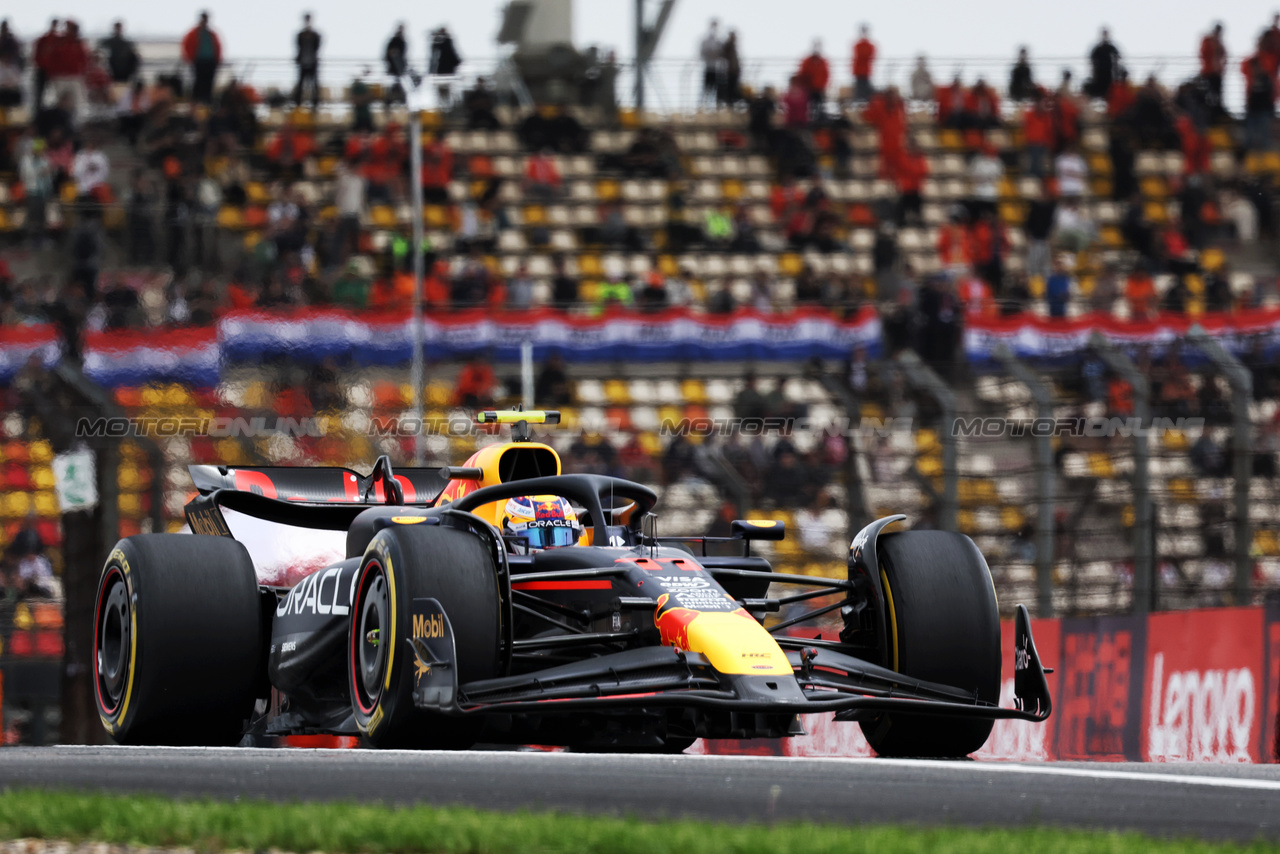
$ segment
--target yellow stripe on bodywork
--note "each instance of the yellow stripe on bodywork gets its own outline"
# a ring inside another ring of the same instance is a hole
[[[119,722],[123,722],[126,716],[132,693],[137,659],[137,610],[133,602],[133,595],[130,575],[131,571],[129,565],[122,552],[117,552],[125,580],[126,592],[129,602],[131,631],[129,668],[124,699],[116,719]]]
[[[396,595],[392,565],[388,555],[385,559],[385,573],[389,589],[390,614],[391,614],[387,664],[384,690],[390,691],[394,661],[394,653],[398,643],[396,631]]]

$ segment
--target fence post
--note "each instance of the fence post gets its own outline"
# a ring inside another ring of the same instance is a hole
[[[1150,451],[1148,429],[1151,423],[1150,406],[1150,387],[1146,378],[1137,368],[1130,358],[1095,331],[1090,338],[1090,346],[1108,368],[1116,373],[1129,384],[1133,391],[1134,411],[1141,427],[1134,434],[1134,472],[1132,485],[1134,501],[1134,560],[1133,605],[1135,614],[1147,614],[1152,608],[1154,588],[1153,525],[1149,475]]]
[[[846,489],[847,541],[851,542],[856,535],[865,525],[870,523],[872,514],[867,506],[858,464],[860,455],[864,452],[860,442],[861,406],[856,397],[840,378],[825,372],[820,375],[820,382],[831,397],[840,402],[846,413],[848,424],[845,438],[846,452]]]
[[[1038,434],[1033,431],[1036,453],[1036,499],[1037,503],[1036,554],[1037,616],[1042,617],[1054,617],[1052,572],[1054,565],[1056,483],[1051,430]],[[1036,418],[1052,422],[1053,417],[1052,393],[1049,386],[1025,365],[1019,361],[1003,343],[995,350],[995,357],[1014,378],[1028,389],[1036,405]]]
[[[1187,335],[1191,343],[1213,362],[1215,368],[1227,379],[1232,391],[1232,409],[1233,427],[1232,446],[1235,517],[1234,535],[1235,541],[1234,605],[1248,605],[1250,601],[1252,531],[1249,518],[1249,487],[1252,471],[1253,454],[1252,427],[1250,419],[1250,405],[1252,401],[1252,376],[1242,363],[1196,323]]]
[[[914,351],[904,350],[895,359],[903,371],[908,383],[914,388],[933,397],[940,409],[940,442],[943,452],[943,488],[938,515],[935,521],[936,527],[942,530],[955,530],[958,510],[956,443],[955,435],[956,405],[954,393],[936,373],[922,361]]]

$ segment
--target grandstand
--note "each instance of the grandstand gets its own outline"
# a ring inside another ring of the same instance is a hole
[[[1275,487],[1277,441],[1275,196],[1280,150],[1248,147],[1240,121],[1228,115],[1135,151],[1135,125],[1077,91],[1043,93],[1076,117],[1053,145],[1084,160],[1083,194],[1071,202],[1084,242],[1039,234],[1032,210],[1062,179],[1034,176],[1024,108],[1007,106],[990,129],[945,126],[927,101],[903,107],[900,141],[869,105],[844,94],[816,122],[793,122],[759,91],[735,105],[670,113],[565,102],[513,107],[482,91],[447,108],[411,113],[382,87],[325,90],[318,110],[290,107],[284,94],[230,84],[213,104],[196,103],[157,83],[124,119],[100,103],[74,114],[12,106],[0,112],[0,376],[6,405],[0,425],[0,538],[8,586],[22,586],[14,544],[33,529],[54,577],[40,595],[59,597],[64,531],[53,466],[73,414],[41,408],[42,374],[58,363],[107,389],[101,409],[140,419],[309,419],[315,430],[254,436],[149,431],[121,443],[97,490],[118,517],[118,535],[181,527],[190,463],[368,466],[379,453],[411,464],[415,437],[370,426],[416,418],[406,349],[386,340],[402,333],[413,293],[407,125],[419,120],[425,138],[426,313],[430,325],[423,418],[449,424],[465,403],[511,405],[528,399],[514,340],[542,322],[557,330],[533,342],[540,372],[551,355],[563,356],[564,383],[542,405],[563,410],[562,429],[544,434],[573,469],[617,472],[658,487],[664,534],[700,533],[730,513],[773,513],[794,533],[773,554],[787,570],[839,576],[850,533],[874,517],[905,512],[909,525],[949,526],[973,536],[991,564],[1002,606],[1038,601],[1042,613],[1091,614],[1238,602],[1239,556],[1250,556],[1247,602],[1280,587],[1280,492]],[[1087,334],[1099,330],[1154,381],[1152,413],[1200,417],[1204,423],[1155,435],[1140,479],[1133,437],[1055,437],[1047,469],[1031,437],[956,434],[954,420],[1039,418],[1032,389],[989,351],[1002,341],[1048,391],[1053,420],[1133,414],[1120,377],[1096,358]],[[1197,321],[1222,338],[1251,376],[1247,527],[1238,526],[1231,395],[1219,366],[1175,342]],[[756,416],[799,419],[800,429],[673,436],[680,421],[721,423]],[[425,437],[426,462],[457,463],[492,436],[436,430]],[[1039,243],[1063,254],[1069,293],[1059,314]],[[75,151],[103,151],[110,179],[86,189]],[[683,338],[678,346],[600,343],[631,328]],[[53,195],[36,200],[26,172],[42,155],[54,169]],[[974,161],[989,155],[999,163],[993,199],[980,195]],[[1144,602],[1135,593],[1145,530],[1156,591]],[[469,395],[460,380],[477,353],[494,369]],[[896,146],[920,153],[918,188],[902,177]],[[1185,102],[1160,95],[1163,122],[1185,117]],[[1152,272],[1153,296],[1143,298],[1130,288],[1134,271]],[[4,655],[53,648],[10,638]],[[363,97],[372,100],[368,126],[356,129]],[[903,198],[919,190],[919,216],[904,211]],[[1042,474],[1056,481],[1047,517]],[[733,354],[714,335],[745,340]]]

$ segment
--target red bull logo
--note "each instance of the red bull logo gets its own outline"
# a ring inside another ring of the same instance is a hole
[[[674,647],[682,650],[691,651],[688,633],[690,624],[701,615],[698,611],[680,607],[674,607],[664,610],[671,594],[663,594],[659,597],[655,621],[655,625],[659,630],[662,644]]]

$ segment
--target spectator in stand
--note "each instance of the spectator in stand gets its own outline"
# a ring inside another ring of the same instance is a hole
[[[876,128],[878,135],[880,160],[879,171],[881,176],[890,180],[896,180],[908,137],[907,129],[908,123],[905,105],[896,88],[891,86],[872,98],[863,115],[864,121]]]
[[[909,91],[911,99],[922,102],[933,101],[935,93],[934,82],[927,66],[926,58],[923,54],[918,56],[915,68],[911,74]]]
[[[699,106],[717,104],[720,87],[720,69],[723,45],[719,35],[719,21],[713,17],[709,22],[708,31],[699,44],[699,54],[703,63],[703,79],[701,96]]]
[[[807,127],[809,122],[810,96],[808,90],[799,74],[791,76],[789,88],[783,97],[783,104],[784,124],[787,129],[793,131]]]
[[[966,91],[958,72],[950,85],[938,87],[935,98],[937,123],[942,127],[963,130],[968,128],[968,116],[966,112]]]
[[[1088,175],[1087,165],[1074,144],[1070,144],[1055,160],[1055,170],[1059,196],[1064,199],[1079,199],[1083,197],[1087,189],[1086,182]]]
[[[1033,106],[1024,112],[1023,128],[1027,160],[1027,171],[1033,178],[1042,179],[1047,175],[1049,155],[1054,146],[1055,140],[1054,119],[1050,97],[1046,96],[1038,97]]]
[[[112,35],[101,42],[100,49],[105,52],[107,69],[114,83],[130,83],[140,69],[140,60],[135,44],[124,36],[122,21],[116,21],[113,26]]]
[[[902,227],[908,224],[923,225],[922,193],[923,184],[929,173],[928,160],[914,141],[908,138],[906,145],[894,171],[894,178],[899,194],[896,217],[897,226]]]
[[[1050,256],[1049,243],[1052,233],[1055,219],[1056,203],[1045,190],[1044,181],[1037,181],[1033,192],[1028,200],[1028,206],[1023,227],[1027,243],[1025,263],[1028,275],[1045,279],[1049,273],[1049,260]]]
[[[1274,73],[1268,71],[1263,54],[1259,53],[1245,59],[1242,64],[1242,72],[1245,78],[1245,148],[1249,151],[1264,151],[1271,147],[1276,95],[1276,82]]]
[[[1059,153],[1069,145],[1077,143],[1080,138],[1080,126],[1081,108],[1070,86],[1070,70],[1064,70],[1062,83],[1053,97],[1054,129],[1054,154]]]
[[[870,100],[874,92],[871,78],[876,54],[876,47],[869,37],[869,27],[864,23],[860,28],[860,37],[853,47],[852,62],[852,69],[854,81],[854,100],[865,103]]]
[[[721,84],[718,90],[718,104],[731,107],[735,106],[742,99],[741,88],[741,61],[738,49],[737,32],[731,29],[722,47],[722,77]]]
[[[110,163],[105,153],[98,148],[95,135],[87,135],[80,151],[75,154],[72,171],[78,197],[81,202],[99,204],[108,204],[111,200],[111,191],[108,182],[110,174]]]
[[[187,33],[182,42],[182,54],[184,61],[191,65],[194,79],[192,91],[192,97],[195,101],[206,104],[212,103],[214,80],[222,59],[222,48],[219,36],[209,27],[209,12],[201,12],[197,26]]]
[[[1082,89],[1085,95],[1094,98],[1106,98],[1115,79],[1121,63],[1120,52],[1111,41],[1108,29],[1103,27],[1100,34],[1100,42],[1091,50],[1090,57],[1091,76]]]
[[[559,354],[552,354],[540,372],[535,382],[535,400],[538,406],[570,406],[573,402],[573,393],[563,359]]]
[[[965,109],[969,117],[970,128],[984,131],[1001,126],[999,97],[995,91],[987,85],[983,78],[979,77],[972,88],[967,94],[965,100]]]
[[[1078,197],[1063,197],[1055,213],[1053,241],[1055,247],[1064,251],[1078,253],[1086,251],[1093,243],[1096,237],[1096,230],[1092,221],[1082,206]]]
[[[359,168],[359,163],[343,159],[335,170],[336,176],[334,198],[338,216],[335,234],[335,261],[342,263],[358,250],[358,240],[360,228],[360,220],[366,210],[366,180]]]
[[[21,88],[24,59],[21,44],[12,32],[7,19],[0,22],[0,109],[18,106],[22,103],[22,93]]]
[[[1128,305],[1131,320],[1146,320],[1154,317],[1157,309],[1158,297],[1154,281],[1146,265],[1141,263],[1131,271],[1125,286],[1125,298]]]
[[[798,71],[798,76],[809,97],[809,109],[811,121],[817,123],[825,119],[825,103],[826,91],[830,78],[829,64],[821,52],[821,40],[815,40],[810,54],[802,61]]]
[[[992,288],[975,270],[970,270],[963,276],[958,289],[959,301],[963,307],[966,318],[971,319],[979,319],[994,316],[995,312],[995,305]]]
[[[295,41],[295,64],[297,68],[297,83],[294,90],[293,99],[298,106],[302,106],[304,99],[310,102],[313,113],[318,107],[320,92],[318,73],[319,57],[322,39],[320,35],[312,26],[312,15],[306,12],[303,16],[303,27],[297,34]]]
[[[31,108],[33,115],[43,109],[45,89],[49,78],[49,69],[54,60],[53,56],[61,36],[59,19],[55,18],[50,21],[49,29],[35,40],[32,51],[33,75],[33,96]]]
[[[85,79],[90,59],[86,45],[81,37],[78,23],[68,19],[64,25],[64,31],[55,44],[48,70],[49,83],[56,93],[55,97],[69,109],[73,123],[78,123],[79,117],[86,100],[86,88]]]
[[[367,81],[371,73],[371,68],[364,67],[359,76],[354,79],[350,87],[350,97],[352,109],[352,130],[356,133],[374,133],[374,126],[372,112],[372,105],[374,98]]]
[[[552,201],[560,197],[562,190],[562,177],[549,150],[545,148],[528,157],[524,177],[524,193],[534,200],[546,202]]]
[[[572,309],[578,304],[579,296],[578,279],[567,272],[564,256],[556,255],[553,260],[552,297],[554,307],[562,311],[568,311]]]
[[[487,359],[484,354],[478,353],[470,358],[460,372],[455,385],[454,405],[472,409],[492,408],[494,401],[494,393],[499,385],[492,367],[492,359]]]
[[[26,228],[24,239],[37,248],[42,248],[45,241],[47,206],[54,193],[53,171],[46,154],[46,143],[44,139],[28,137],[23,140],[23,150],[19,157],[18,177],[24,189],[26,200]]]
[[[447,28],[442,26],[433,32],[429,58],[428,73],[437,79],[437,93],[440,105],[444,108],[451,107],[451,80],[456,74],[463,61]]]
[[[1221,104],[1222,98],[1223,75],[1226,67],[1227,55],[1223,38],[1223,26],[1220,22],[1215,24],[1213,30],[1202,38],[1199,51],[1202,78],[1205,84],[1214,97],[1217,104]]]
[[[449,205],[448,186],[453,174],[453,153],[441,138],[433,137],[423,141],[421,179],[423,190],[423,199],[426,204],[441,205]]]
[[[1038,100],[1039,94],[1038,88],[1034,82],[1032,69],[1029,62],[1029,55],[1026,46],[1019,49],[1018,58],[1010,73],[1010,79],[1008,91],[1010,100],[1018,102]]]
[[[1132,82],[1126,69],[1121,68],[1107,96],[1107,115],[1113,121],[1125,115],[1135,102],[1137,98],[1137,88]]]
[[[394,103],[403,103],[405,99],[405,92],[400,78],[411,74],[408,63],[407,44],[404,24],[400,23],[386,44],[383,55],[385,72],[394,81],[387,101]]]
[[[948,221],[939,228],[936,247],[939,258],[944,267],[967,267],[971,263],[970,248],[967,225],[968,213],[964,206],[957,204],[952,207],[949,213]]]
[[[972,245],[971,254],[974,272],[989,284],[994,293],[999,294],[1003,293],[1005,262],[1010,246],[1009,238],[1006,230],[993,209],[983,210],[971,231],[970,239]]]
[[[1073,282],[1067,267],[1068,257],[1059,254],[1053,261],[1053,270],[1045,284],[1045,296],[1048,308],[1050,318],[1065,318],[1073,289]]]
[[[970,220],[976,223],[984,213],[995,214],[999,195],[999,186],[1004,174],[1003,164],[990,143],[984,142],[969,164],[969,181],[970,187],[969,204]]]

